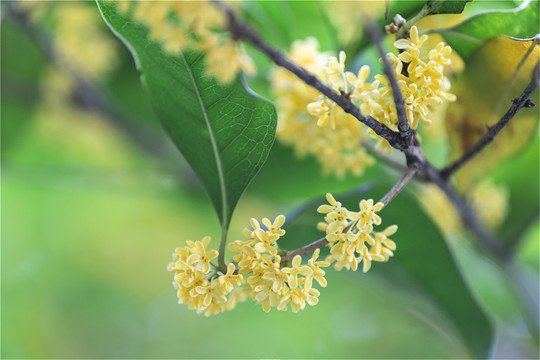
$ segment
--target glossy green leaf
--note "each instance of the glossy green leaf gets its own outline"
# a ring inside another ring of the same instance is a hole
[[[455,80],[451,90],[457,97],[457,101],[448,107],[446,127],[451,148],[450,160],[455,160],[472,148],[487,131],[487,127],[496,124],[512,104],[512,99],[520,96],[532,77],[532,71],[540,55],[540,46],[532,41],[520,41],[501,36],[489,40],[471,57],[463,74]],[[534,130],[538,123],[538,107],[534,108],[523,108],[496,137],[493,142],[486,147],[457,173],[458,184],[461,189],[468,189],[478,180],[499,166],[503,161],[511,158],[525,149],[535,134]],[[516,75],[516,70],[528,52],[528,56]],[[538,90],[530,98],[537,99]]]
[[[431,15],[440,14],[457,14],[462,13],[467,4],[473,0],[448,0],[442,3],[441,5],[437,6],[440,0],[428,0],[427,5],[431,7],[435,5],[436,9],[430,12]]]
[[[465,60],[470,57],[472,53],[488,39],[500,35],[504,35],[512,37],[525,39],[534,37],[539,31],[539,14],[538,1],[534,0],[526,0],[518,7],[511,10],[504,10],[486,11],[478,14],[453,27],[434,31],[441,33],[449,45],[462,56]]]
[[[205,74],[204,55],[191,51],[185,51],[177,57],[164,53],[158,44],[148,40],[148,30],[128,17],[115,11],[115,5],[108,2],[98,1],[103,17],[117,36],[121,38],[131,50],[141,73],[141,77],[156,111],[166,130],[192,167],[207,190],[220,219],[222,226],[226,229],[238,200],[248,185],[263,165],[274,141],[276,124],[276,113],[274,107],[245,88],[239,79],[226,85]]]
[[[408,192],[403,192],[381,211],[382,225],[375,227],[374,231],[380,231],[393,224],[397,224],[399,228],[396,234],[391,237],[398,244],[394,256],[386,263],[373,263],[371,270],[365,274],[358,270],[358,277],[379,275],[405,291],[427,297],[437,305],[460,335],[472,358],[489,358],[494,334],[490,322],[472,294],[441,233]],[[318,205],[325,203],[324,198],[309,204],[303,213],[285,226],[287,232],[279,245],[288,249],[300,247],[325,236],[323,232],[316,231],[315,226],[324,217],[316,212]],[[341,201],[350,210],[358,209],[358,200],[372,198],[377,201],[391,188],[392,184],[386,183],[376,185],[370,188],[367,184],[352,197],[347,198],[335,194],[336,200]]]

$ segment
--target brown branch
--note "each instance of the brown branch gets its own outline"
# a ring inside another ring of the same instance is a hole
[[[371,23],[367,27],[369,37],[375,46],[382,60],[385,73],[390,83],[395,104],[398,121],[398,128],[400,136],[406,143],[411,144],[413,137],[413,132],[410,128],[405,105],[405,102],[395,75],[383,50],[381,42],[382,35],[378,28]]]
[[[292,251],[289,251],[281,257],[281,263],[286,262],[292,261],[293,258],[297,255],[304,255],[312,252],[319,248],[321,248],[325,246],[329,243],[325,236],[324,237],[305,246]]]
[[[442,178],[446,180],[454,173],[474,157],[493,141],[496,135],[499,134],[510,121],[523,107],[530,107],[535,105],[530,101],[530,97],[540,83],[540,77],[539,70],[540,62],[538,62],[533,70],[532,79],[519,98],[514,99],[510,108],[494,126],[490,127],[485,135],[467,152],[460,158],[440,171]]]
[[[283,53],[267,44],[250,26],[242,22],[233,10],[221,1],[213,1],[227,16],[229,21],[229,30],[233,39],[242,39],[251,43],[257,48],[264,53],[277,65],[286,69],[292,73],[307,84],[314,88],[333,101],[345,111],[373,130],[377,134],[389,142],[391,146],[399,150],[405,150],[409,145],[395,132],[382,123],[369,116],[362,115],[361,110],[347,98],[342,96],[323,83],[315,76],[297,64],[289,60]]]
[[[409,182],[415,175],[420,168],[419,163],[415,163],[410,166],[408,170],[404,175],[392,188],[380,201],[384,204],[384,206],[388,205],[401,191]]]

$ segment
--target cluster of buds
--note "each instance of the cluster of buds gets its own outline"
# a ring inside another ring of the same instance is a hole
[[[397,231],[397,226],[393,225],[380,232],[373,232],[373,225],[380,225],[382,220],[377,214],[383,207],[383,203],[374,204],[372,199],[359,201],[359,212],[350,211],[334,198],[330,193],[326,195],[329,205],[322,205],[318,208],[318,212],[326,214],[324,222],[318,224],[319,229],[326,232],[326,237],[330,251],[330,255],[326,260],[335,263],[334,267],[339,271],[343,268],[357,270],[359,264],[363,262],[363,272],[367,272],[371,267],[372,261],[386,262],[392,255],[397,246],[389,237]]]

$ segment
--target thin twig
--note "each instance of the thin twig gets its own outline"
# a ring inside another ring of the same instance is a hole
[[[312,252],[319,248],[321,248],[325,246],[329,243],[325,236],[324,237],[305,246],[292,251],[289,251],[281,257],[281,263],[291,261],[295,256],[300,255],[304,255]]]
[[[510,108],[494,126],[490,127],[485,135],[467,152],[460,158],[440,171],[442,178],[446,180],[455,172],[469,161],[494,140],[495,136],[500,133],[513,117],[524,107],[533,106],[529,98],[538,86],[540,81],[539,72],[540,61],[534,68],[531,82],[527,86],[519,98],[514,99]]]
[[[373,130],[377,134],[389,142],[391,146],[399,150],[403,150],[407,148],[408,144],[404,142],[398,134],[382,123],[369,116],[362,115],[361,110],[347,98],[339,94],[323,83],[315,76],[297,64],[289,60],[283,53],[267,44],[251,27],[241,21],[230,7],[220,1],[215,0],[214,2],[227,16],[229,20],[229,29],[234,39],[242,39],[251,43],[257,48],[264,53],[277,65],[285,68],[307,84],[314,88],[333,101],[345,111]]]
[[[390,167],[402,173],[404,173],[408,170],[407,165],[403,163],[384,153],[376,149],[371,142],[367,141],[362,141],[361,146],[367,150],[371,154],[388,165]]]
[[[415,163],[410,166],[408,170],[404,175],[392,188],[380,201],[384,204],[384,206],[388,205],[401,191],[409,182],[415,175],[420,168],[419,164]]]
[[[398,128],[401,138],[405,141],[410,144],[413,137],[413,133],[410,128],[406,110],[405,102],[398,83],[395,74],[390,65],[382,47],[381,41],[382,35],[378,28],[371,23],[367,27],[369,37],[375,46],[382,60],[385,73],[391,86],[398,119]]]

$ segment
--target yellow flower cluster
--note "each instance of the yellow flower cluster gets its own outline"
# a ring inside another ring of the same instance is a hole
[[[313,280],[317,281],[321,286],[326,287],[325,272],[321,269],[330,265],[324,261],[317,261],[320,249],[316,250],[306,266],[301,264],[301,256],[295,256],[289,266],[282,266],[281,257],[276,242],[286,232],[281,228],[286,218],[281,214],[272,222],[268,219],[262,219],[262,225],[255,219],[251,219],[252,228],[244,230],[247,241],[236,240],[228,246],[235,254],[224,275],[209,262],[218,256],[218,252],[214,250],[206,251],[210,238],[206,237],[200,242],[187,242],[188,247],[176,249],[167,270],[176,272],[174,284],[178,292],[179,302],[187,304],[193,309],[208,315],[231,309],[239,302],[250,296],[257,303],[262,305],[264,311],[268,312],[273,307],[285,311],[290,303],[293,312],[304,309],[306,304],[313,305],[318,303],[319,291],[313,287]]]
[[[117,54],[117,45],[101,18],[94,5],[83,2],[20,1],[16,3],[30,13],[33,21],[51,25],[55,37],[52,37],[54,50],[63,66],[67,66],[69,70],[76,71],[78,75],[97,80],[107,76],[118,65]]]
[[[495,185],[490,179],[486,179],[477,185],[469,196],[469,201],[477,213],[480,221],[485,225],[491,228],[494,228],[501,224],[506,218],[508,212],[509,194],[508,188],[503,185]]]
[[[300,81],[283,70],[275,70],[272,81],[273,89],[277,97],[277,104],[279,116],[278,136],[283,142],[294,146],[300,155],[309,154],[315,155],[326,170],[342,175],[347,171],[359,176],[367,166],[374,162],[359,145],[366,137],[366,128],[353,117],[345,113],[333,101],[304,85],[299,85]],[[420,120],[429,124],[428,115],[431,107],[441,104],[445,100],[455,101],[455,96],[447,92],[450,86],[448,80],[444,75],[444,68],[451,63],[448,57],[452,50],[442,42],[426,54],[420,48],[428,38],[426,34],[419,37],[417,28],[413,26],[410,31],[410,39],[398,39],[393,45],[402,52],[397,56],[391,53],[386,55],[391,64],[404,98],[410,126],[415,130]],[[397,131],[398,119],[390,85],[386,76],[375,75],[375,81],[369,82],[370,66],[362,66],[356,74],[345,70],[346,54],[342,51],[336,59],[318,51],[318,45],[315,39],[309,39],[305,41],[293,43],[289,57],[325,82],[335,92],[348,97],[357,104],[364,115],[368,115]],[[386,141],[370,131],[369,133],[379,141],[379,146],[390,152],[391,148]],[[313,122],[314,117],[317,121],[318,129]]]
[[[165,51],[176,56],[186,49],[200,51],[205,53],[206,71],[221,81],[227,83],[234,79],[237,73],[241,70],[251,73],[255,72],[255,67],[253,62],[247,54],[241,44],[234,42],[227,32],[218,29],[225,29],[226,21],[224,14],[209,1],[205,0],[197,1],[136,1],[132,2],[118,1],[118,11],[126,13],[130,13],[134,19],[145,24],[150,30],[150,38],[162,44]]]
[[[386,262],[392,255],[397,246],[389,237],[397,231],[397,226],[393,225],[380,232],[373,232],[373,225],[380,225],[382,220],[376,213],[384,207],[383,203],[373,204],[373,199],[361,200],[358,212],[349,211],[329,193],[326,196],[329,205],[322,205],[318,208],[318,212],[326,214],[324,223],[319,223],[319,229],[326,232],[326,238],[329,243],[330,255],[326,260],[330,262],[335,262],[335,270],[348,269],[357,270],[359,264],[363,261],[363,273],[370,269],[372,261]]]
[[[291,266],[281,266],[281,258],[276,242],[285,232],[281,227],[285,220],[285,216],[279,215],[272,224],[268,219],[263,219],[264,230],[256,219],[251,220],[252,229],[245,229],[246,241],[235,241],[230,246],[230,250],[237,253],[232,259],[239,265],[239,273],[247,276],[246,281],[251,291],[252,297],[257,303],[262,305],[264,311],[268,312],[273,306],[280,310],[285,310],[290,302],[293,313],[305,308],[306,302],[310,305],[318,304],[319,291],[312,287],[314,278],[322,287],[326,286],[325,273],[321,268],[330,265],[326,262],[317,260],[319,253],[318,248],[306,266],[301,264],[301,256],[297,255],[293,258]]]
[[[235,264],[229,264],[225,274],[221,273],[214,268],[210,261],[218,256],[218,251],[214,250],[207,251],[207,247],[211,240],[210,237],[206,237],[197,242],[188,241],[186,247],[176,249],[173,255],[173,261],[168,266],[168,271],[175,271],[174,283],[179,301],[200,312],[204,311],[206,316],[234,308],[237,302],[243,301],[247,296],[242,288],[235,288],[243,283],[243,276],[235,274]]]
[[[467,196],[467,199],[481,223],[487,227],[494,228],[502,224],[506,218],[509,206],[509,196],[508,189],[503,185],[496,185],[489,178],[482,181],[472,189]],[[436,185],[423,185],[419,197],[420,203],[425,211],[431,218],[441,231],[446,235],[454,235],[462,231],[463,227],[459,213],[441,190]]]
[[[278,122],[277,137],[283,143],[294,146],[296,153],[300,156],[312,155],[320,162],[325,173],[333,173],[340,177],[348,171],[358,176],[362,174],[367,166],[373,165],[374,161],[359,144],[362,139],[366,139],[367,135],[363,126],[353,117],[347,114],[332,102],[321,96],[316,90],[299,80],[286,70],[280,68],[273,71],[272,82],[272,87],[276,97],[276,104],[278,111]],[[321,78],[331,77],[339,82],[344,81],[334,74],[341,66],[337,60],[328,66],[328,58],[330,54],[319,52],[319,44],[315,38],[309,38],[304,41],[295,41],[289,54],[290,58],[310,72]],[[319,126],[331,123],[332,130]],[[319,119],[318,123],[313,121],[313,117]]]

